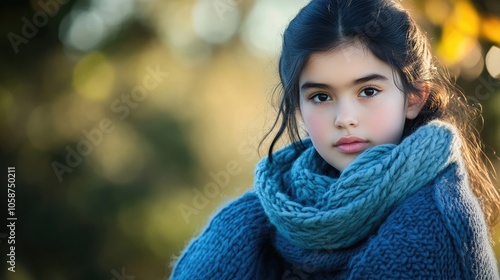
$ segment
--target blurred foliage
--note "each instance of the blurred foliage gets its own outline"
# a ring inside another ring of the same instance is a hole
[[[0,279],[117,279],[132,275],[139,279],[162,279],[170,274],[170,264],[190,239],[199,232],[215,209],[251,187],[254,164],[258,161],[257,144],[273,117],[269,96],[277,82],[276,64],[280,33],[285,25],[306,1],[261,0],[247,1],[224,0],[158,1],[33,0],[29,1],[5,1],[1,12],[0,71],[0,132],[1,166],[4,174],[8,166],[15,166],[17,171],[16,204],[16,273],[8,273],[5,260],[0,266]],[[489,155],[496,169],[500,171],[500,164],[494,152],[500,150],[500,82],[498,56],[486,54],[500,44],[500,3],[495,0],[472,1],[462,0],[403,1],[432,39],[436,54],[457,79],[457,84],[484,109],[484,126],[481,132]],[[500,227],[495,234],[497,259],[500,259]],[[1,238],[0,250],[5,258],[7,250],[6,239]],[[6,200],[2,199],[2,209],[6,209]],[[0,218],[5,221],[5,210]]]

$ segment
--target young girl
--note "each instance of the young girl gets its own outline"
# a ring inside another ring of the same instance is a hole
[[[476,115],[452,86],[436,71],[427,39],[406,11],[392,0],[313,0],[291,21],[284,34],[282,51],[279,63],[282,93],[278,116],[274,125],[278,130],[269,149],[269,156],[261,161],[256,168],[255,188],[222,209],[198,238],[191,242],[178,260],[171,279],[499,279],[498,268],[489,238],[489,231],[497,220],[500,199],[481,156],[481,145],[472,122]],[[273,154],[273,147],[286,132],[293,143]],[[300,140],[299,126],[306,130],[308,137]]]

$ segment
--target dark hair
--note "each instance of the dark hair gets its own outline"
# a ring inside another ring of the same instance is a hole
[[[279,61],[280,95],[277,116],[271,128],[260,144],[277,128],[278,129],[270,145],[268,152],[269,160],[273,161],[272,152],[279,139],[286,133],[296,149],[303,147],[297,123],[296,114],[299,107],[299,79],[302,71],[312,53],[323,52],[360,42],[377,57],[388,64],[401,79],[401,89],[407,98],[424,98],[421,92],[423,82],[428,84],[430,93],[419,115],[413,120],[406,120],[403,137],[407,136],[419,127],[434,119],[441,119],[455,125],[461,133],[464,162],[468,172],[470,184],[482,207],[491,228],[498,219],[500,197],[492,182],[493,175],[488,169],[485,162],[491,163],[484,154],[478,132],[475,128],[475,121],[480,114],[480,110],[468,104],[465,95],[451,84],[447,75],[437,70],[428,39],[407,12],[397,2],[390,0],[313,0],[302,9],[290,23],[284,32],[282,50]]]

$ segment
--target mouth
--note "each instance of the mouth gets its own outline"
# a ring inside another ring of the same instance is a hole
[[[334,145],[334,147],[338,149],[340,152],[349,154],[352,153],[358,153],[364,150],[368,147],[368,143],[369,142],[364,139],[358,137],[352,136],[348,137],[343,137],[338,140]]]

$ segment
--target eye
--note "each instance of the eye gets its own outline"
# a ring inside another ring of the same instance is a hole
[[[380,91],[376,89],[371,87],[369,87],[362,90],[359,95],[362,97],[371,97],[376,96],[379,92]]]
[[[325,102],[331,100],[330,96],[326,94],[322,93],[318,93],[320,94],[316,94],[310,98],[316,103],[320,103]]]

